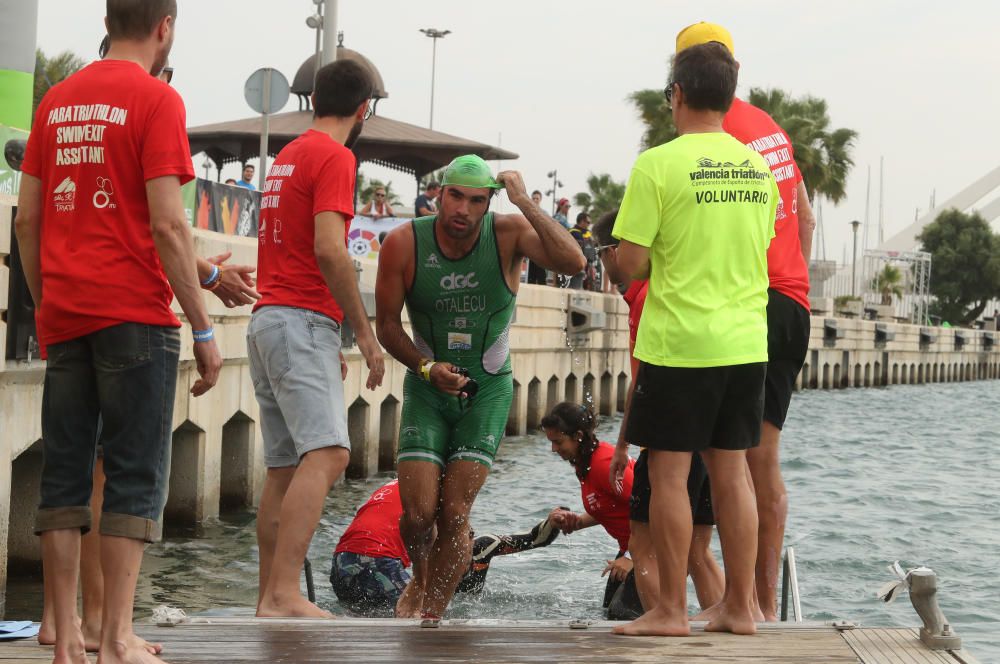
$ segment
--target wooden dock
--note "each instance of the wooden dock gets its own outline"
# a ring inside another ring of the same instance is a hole
[[[599,621],[588,623],[585,629],[571,629],[566,621],[522,621],[466,620],[444,621],[439,628],[421,628],[416,620],[340,619],[336,621],[197,617],[174,627],[137,626],[141,636],[164,645],[163,657],[171,664],[226,662],[230,664],[254,663],[387,662],[602,662],[783,663],[866,664],[979,664],[965,651],[931,651],[920,642],[915,629],[864,628],[839,628],[827,623],[781,623],[762,626],[757,636],[749,637],[703,632],[703,623],[696,623],[690,638],[625,637],[609,634],[614,623]],[[33,641],[0,643],[0,664],[50,662],[52,649],[39,646]]]

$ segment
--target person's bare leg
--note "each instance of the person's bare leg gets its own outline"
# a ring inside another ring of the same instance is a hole
[[[99,532],[105,482],[102,458],[98,457],[94,465],[92,492],[90,502],[92,525],[91,530],[81,538],[80,572],[80,580],[82,599],[82,622],[81,627],[88,652],[94,652],[99,648],[101,631],[104,596],[104,584],[101,565],[101,537]]]
[[[145,543],[140,540],[108,535],[101,535],[101,567],[105,584],[101,637],[97,662],[101,664],[155,664],[164,662],[150,652],[147,643],[133,632],[133,616],[135,589],[143,555]]]
[[[740,634],[752,634],[756,632],[753,609],[754,567],[757,548],[757,534],[758,522],[753,493],[746,477],[746,451],[710,448],[701,453],[711,477],[713,505],[716,514],[725,568],[726,588],[719,613],[706,627],[706,631],[724,631]]]
[[[258,509],[256,526],[258,546],[259,568],[259,586],[257,608],[259,609],[270,575],[277,537],[282,502],[297,468],[293,467],[268,468]]]
[[[649,523],[634,521],[630,521],[629,551],[633,561],[636,586],[644,612],[648,611],[655,607],[658,600],[659,590],[659,574],[656,556],[653,546]]]
[[[765,420],[762,424],[760,445],[747,451],[747,459],[756,494],[756,502],[759,521],[755,584],[760,606],[765,620],[770,622],[777,621],[777,584],[782,554],[784,533],[788,510],[787,493],[780,470],[779,443],[781,430]]]
[[[649,450],[649,470],[652,493],[650,503],[650,530],[659,572],[659,592],[656,606],[631,623],[613,629],[614,633],[627,635],[686,636],[690,634],[686,602],[687,562],[692,530],[692,518],[687,490],[687,482],[691,461],[691,453]]]
[[[396,618],[419,618],[423,611],[429,571],[429,559],[435,539],[435,520],[439,508],[442,470],[436,463],[420,461],[403,461],[398,464],[399,487],[403,511],[400,521],[401,535],[412,563],[412,578],[398,600],[395,610]]]
[[[48,576],[43,573],[43,613],[37,638],[39,645],[54,645],[56,638],[56,630],[54,612],[54,601],[53,597],[52,584]]]
[[[303,457],[282,500],[275,546],[267,583],[257,611],[257,617],[304,617],[333,618],[332,614],[318,607],[302,595],[300,581],[303,564],[316,527],[321,517],[325,499],[330,489],[349,463],[349,450],[342,447],[327,447],[308,452]]]
[[[489,469],[480,463],[469,461],[455,461],[447,465],[442,483],[440,507],[437,520],[437,536],[429,559],[423,613],[439,617],[443,615],[454,594],[457,585],[470,563],[472,542],[469,536],[469,514],[478,493],[489,474]]]
[[[77,589],[79,570],[80,542],[80,529],[61,529],[42,532],[41,539],[44,577],[50,590],[50,604],[55,633],[55,648],[53,656],[53,664],[86,664],[88,660],[86,654],[84,640],[80,627],[77,611]]]
[[[710,546],[714,530],[714,526],[695,524],[693,528],[692,538],[688,561],[688,572],[692,579],[701,609],[707,609],[721,602],[725,587],[725,577],[712,552]]]

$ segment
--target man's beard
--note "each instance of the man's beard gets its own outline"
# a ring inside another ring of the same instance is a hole
[[[354,146],[362,131],[364,125],[364,121],[358,121],[352,128],[344,143],[345,147],[352,150]]]

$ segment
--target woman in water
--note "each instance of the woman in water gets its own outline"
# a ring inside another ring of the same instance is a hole
[[[618,555],[609,561],[603,573],[609,575],[603,606],[607,608],[609,619],[627,620],[641,615],[642,611],[635,585],[632,562],[628,554],[629,535],[629,505],[632,488],[634,461],[630,459],[620,487],[611,486],[609,468],[616,447],[612,443],[598,441],[595,432],[596,418],[592,410],[579,404],[564,402],[556,405],[541,423],[554,452],[573,466],[580,483],[584,513],[576,513],[564,508],[555,508],[550,515],[550,521],[566,534],[599,524],[618,542]]]

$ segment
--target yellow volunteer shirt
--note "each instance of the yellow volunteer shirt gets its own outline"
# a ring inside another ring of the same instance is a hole
[[[635,347],[634,357],[653,365],[677,367],[704,367],[725,366],[767,361],[767,290],[769,285],[766,252],[774,231],[775,212],[779,199],[778,187],[763,157],[726,133],[685,134],[670,142],[643,152],[635,163],[613,232],[614,237],[650,248],[651,271],[649,289]]]

